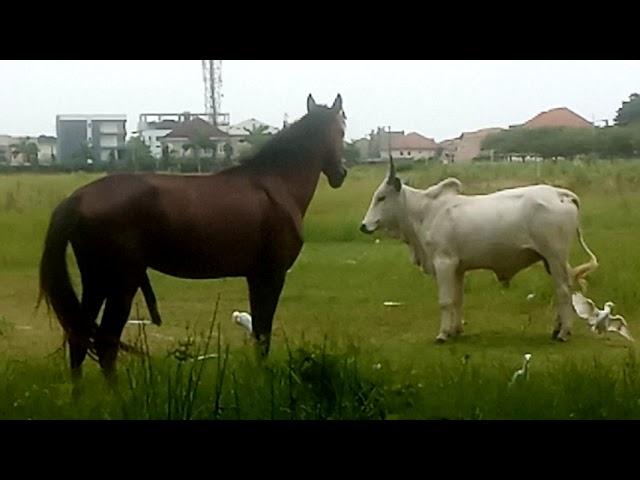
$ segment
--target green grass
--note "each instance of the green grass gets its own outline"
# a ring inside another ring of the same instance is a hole
[[[440,326],[435,281],[412,266],[406,246],[396,241],[362,235],[357,230],[375,188],[385,176],[385,166],[353,167],[342,189],[332,190],[323,178],[305,220],[306,245],[288,277],[274,324],[273,354],[266,368],[257,366],[244,332],[229,321],[232,309],[249,310],[244,280],[186,281],[151,272],[165,325],[146,329],[150,357],[121,356],[121,399],[106,394],[96,364],[86,362],[85,397],[79,406],[69,404],[70,383],[60,351],[62,337],[57,323],[43,311],[33,312],[37,293],[37,266],[49,217],[58,200],[93,179],[95,174],[0,176],[0,368],[1,381],[0,418],[640,418],[636,347],[618,336],[595,336],[576,318],[572,340],[566,344],[552,343],[553,287],[541,264],[517,275],[508,290],[502,288],[490,272],[472,272],[466,276],[464,316],[468,323],[463,337],[439,347],[432,342]],[[635,335],[640,337],[637,240],[640,229],[640,164],[633,162],[606,162],[580,166],[567,164],[523,165],[418,166],[400,172],[415,187],[424,187],[450,175],[461,179],[466,193],[482,193],[505,187],[544,182],[573,189],[582,198],[582,222],[586,241],[599,258],[600,268],[590,277],[589,296],[600,304],[612,299]],[[191,362],[175,354],[187,337],[197,339],[202,350],[218,295],[218,317],[209,348],[221,356],[204,362]],[[526,384],[506,387],[526,351],[532,352],[531,378]],[[149,317],[143,302],[138,298],[132,314]],[[139,333],[135,327],[126,327],[125,338],[134,342]],[[576,246],[572,264],[587,259]],[[404,303],[399,307],[383,307],[386,300]],[[205,365],[197,382],[194,367]],[[527,293],[537,293],[532,303],[526,301]],[[460,361],[465,354],[471,355],[467,366]]]

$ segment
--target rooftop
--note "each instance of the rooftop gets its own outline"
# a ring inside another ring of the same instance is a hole
[[[559,107],[540,113],[519,127],[526,128],[560,127],[584,128],[593,126],[593,124],[576,113],[565,107]]]

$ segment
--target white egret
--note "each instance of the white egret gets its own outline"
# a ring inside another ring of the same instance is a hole
[[[516,371],[513,375],[509,384],[511,386],[517,381],[528,380],[529,376],[529,365],[532,355],[529,353],[524,353],[524,360],[522,368]]]
[[[232,320],[237,324],[243,327],[250,333],[252,332],[252,318],[250,314],[246,312],[234,311],[232,314]]]
[[[618,333],[630,341],[635,341],[630,332],[626,320],[620,315],[612,315],[612,311],[615,306],[614,302],[606,302],[602,310],[598,309],[593,301],[585,297],[580,292],[575,292],[572,296],[572,302],[574,309],[578,316],[586,320],[592,331],[602,334],[608,331]]]

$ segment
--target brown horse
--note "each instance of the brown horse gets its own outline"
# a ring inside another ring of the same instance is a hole
[[[141,288],[155,324],[161,322],[146,270],[151,268],[172,276],[190,279],[209,279],[227,277],[247,277],[254,336],[263,358],[268,354],[273,318],[288,270],[297,258],[303,244],[302,222],[322,171],[333,188],[340,188],[346,176],[342,161],[345,124],[341,95],[337,96],[331,108],[317,104],[309,94],[306,115],[273,137],[260,151],[240,165],[212,175],[192,176],[145,174],[123,174],[107,176],[80,188],[59,204],[52,214],[40,266],[40,295],[55,312],[69,344],[71,372],[75,381],[81,377],[81,366],[88,352],[94,352],[106,377],[113,380],[121,335],[128,318],[135,293]],[[68,242],[72,245],[81,276],[82,296],[79,302],[70,282],[65,256]],[[105,300],[104,312],[99,327],[96,319]]]

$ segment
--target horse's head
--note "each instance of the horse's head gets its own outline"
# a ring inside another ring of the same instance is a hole
[[[342,109],[342,99],[339,93],[331,107],[327,107],[316,104],[311,94],[307,98],[307,110],[309,115],[322,115],[326,118],[325,143],[327,147],[323,157],[322,167],[322,171],[326,176],[332,188],[339,188],[342,184],[347,174],[347,172],[343,165],[343,160],[344,140],[346,125],[346,117]]]

